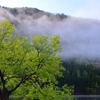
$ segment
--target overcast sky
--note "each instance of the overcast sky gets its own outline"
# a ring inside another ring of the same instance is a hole
[[[10,7],[29,7],[38,8],[38,9],[53,13],[63,13],[67,15],[79,17],[88,18],[99,19],[100,21],[100,0],[0,0],[0,4],[1,6]]]

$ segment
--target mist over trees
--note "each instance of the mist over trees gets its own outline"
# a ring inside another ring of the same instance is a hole
[[[63,47],[62,52],[61,54],[60,52],[60,56],[65,59],[74,58],[80,58],[96,59],[100,58],[100,53],[99,55],[100,47],[99,49],[100,43],[100,38],[99,40],[100,34],[100,21],[98,20],[89,19],[79,18],[69,16],[62,14],[54,14],[40,10],[36,8],[30,8],[26,7],[20,8],[12,8],[0,7],[0,21],[4,20],[2,19],[6,19],[10,20],[12,24],[16,24],[15,25],[16,30],[12,33],[15,34],[21,34],[21,33],[31,39],[31,35],[39,35],[39,33],[46,35],[44,34],[52,36],[55,34],[56,35],[60,35],[62,38],[60,44]]]
[[[100,39],[100,20],[77,18],[69,16],[62,14],[54,14],[47,12],[45,12],[36,8],[30,8],[26,7],[20,8],[14,8],[0,7],[0,22],[4,19],[8,19],[13,24],[15,24],[15,30],[11,33],[14,33],[11,35],[16,35],[16,36],[13,41],[17,41],[14,45],[15,45],[14,48],[17,49],[18,47],[16,43],[19,43],[16,39],[18,39],[17,35],[19,34],[21,40],[25,39],[26,40],[22,43],[26,43],[23,48],[22,44],[21,46],[24,50],[26,50],[22,55],[22,58],[25,52],[29,52],[30,51],[26,51],[29,50],[32,48],[29,48],[28,42],[26,42],[25,41],[27,40],[26,38],[21,38],[21,36],[25,36],[28,37],[28,41],[29,40],[32,41],[31,35],[32,37],[32,34],[37,41],[39,38],[43,38],[42,36],[46,35],[48,37],[52,37],[56,35],[58,35],[62,37],[59,41],[59,46],[63,47],[62,52],[56,52],[63,60],[63,64],[60,64],[60,60],[58,58],[60,66],[61,65],[63,65],[66,70],[65,71],[61,71],[64,77],[60,78],[56,77],[53,78],[57,79],[58,83],[56,86],[62,87],[65,83],[69,84],[62,88],[67,88],[72,90],[69,92],[69,96],[73,91],[73,86],[74,84],[75,93],[73,94],[100,94],[100,73],[99,75],[100,67]],[[50,94],[51,96],[53,93],[57,93],[61,93],[61,88],[56,88],[55,87],[55,86],[51,84],[51,88],[48,87],[48,88],[44,88],[44,95],[47,90],[47,89]],[[23,87],[24,86],[28,88],[29,88],[31,83],[26,82],[25,85],[21,86],[21,87],[16,93],[18,93],[21,89],[22,95],[24,94],[28,97],[30,95],[26,95],[29,92],[34,92],[33,90],[31,91],[28,90]],[[21,72],[20,68],[14,72],[19,72],[18,77],[14,76],[14,77],[19,78],[19,76],[23,74],[21,73],[27,73],[21,79],[26,78],[28,71],[26,71],[27,68]],[[15,83],[10,86],[10,82],[11,83],[15,82],[17,85],[17,83],[22,80],[20,79],[16,82],[15,78],[13,81],[9,81],[7,85],[8,87],[9,85],[11,90],[15,87]],[[12,62],[8,60],[7,60],[5,56],[4,53],[1,53],[5,58],[8,62]],[[39,86],[43,84],[43,81],[40,80]],[[29,59],[29,61],[33,61],[32,60],[31,58],[26,58],[24,59]],[[8,80],[9,80],[9,77],[13,77],[11,76],[7,77],[4,78]],[[3,89],[3,84],[0,83],[1,88]],[[51,93],[51,92],[54,87],[55,91]],[[18,94],[13,93],[16,97]],[[3,73],[1,69],[1,77]],[[23,89],[25,89],[25,94],[24,92],[23,94]],[[56,89],[60,90],[58,91],[60,92],[56,92]],[[49,77],[46,73],[46,77]],[[46,83],[49,80],[45,80]],[[56,99],[60,100],[62,99],[58,98]],[[38,35],[41,33],[43,35]],[[18,60],[20,56],[16,59]],[[1,63],[4,63],[4,62],[1,61]],[[0,68],[3,68],[2,65]],[[27,62],[25,63],[29,65]],[[18,64],[21,63],[20,61]],[[41,90],[40,86],[39,89]],[[67,92],[69,91],[64,90]],[[38,47],[37,52],[39,48]],[[5,52],[7,52],[6,49]],[[31,54],[30,57],[32,57]],[[5,67],[7,67],[5,64]],[[34,95],[37,96],[37,95],[38,94]],[[40,40],[43,42],[41,39]],[[20,52],[15,52],[18,53]],[[9,64],[11,63],[6,63]],[[50,70],[49,68],[48,71]],[[39,80],[39,79],[35,79],[38,80]],[[71,85],[72,87],[69,86]]]

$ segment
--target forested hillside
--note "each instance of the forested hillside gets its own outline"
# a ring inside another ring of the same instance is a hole
[[[31,41],[31,35],[36,35],[36,37],[40,33],[44,35],[46,34],[47,36],[60,35],[62,38],[60,42],[62,42],[60,44],[63,48],[61,53],[58,53],[61,57],[63,60],[63,65],[66,69],[66,71],[63,71],[64,78],[58,78],[59,84],[58,84],[60,87],[64,85],[66,82],[70,87],[70,85],[74,85],[75,87],[75,94],[100,94],[100,48],[100,20],[86,19],[82,18],[78,18],[62,14],[55,14],[48,12],[43,11],[36,8],[30,8],[26,7],[20,8],[14,8],[0,7],[0,22],[4,19],[6,19],[10,20],[12,24],[15,24],[15,28],[16,30],[12,33],[15,34],[19,34],[27,36],[29,40],[30,39]]]
[[[87,60],[83,62],[82,61],[81,59],[77,60],[75,59],[71,59],[73,60],[65,61],[64,60],[63,65],[66,69],[67,70],[63,72],[64,77],[62,78],[58,78],[59,84],[60,87],[64,85],[66,82],[70,87],[70,85],[74,85],[75,86],[74,89],[75,90],[74,94],[86,94],[84,95],[89,94],[89,95],[92,94],[99,95],[100,93],[100,66],[97,66],[99,67],[92,65],[95,63],[91,62],[91,64],[89,60],[89,63]]]
[[[55,35],[59,35],[62,37],[60,45],[61,44],[63,48],[63,49],[60,55],[63,59],[76,58],[83,58],[92,59],[96,59],[100,58],[100,53],[99,55],[100,47],[100,38],[99,40],[100,34],[100,21],[98,20],[90,19],[78,18],[62,14],[55,14],[48,12],[43,11],[36,8],[30,8],[26,7],[20,8],[14,8],[0,7],[0,21],[4,20],[2,19],[6,19],[10,20],[12,24],[16,24],[15,25],[16,30],[12,33],[15,34],[21,34],[26,36],[30,39],[31,39],[31,35],[36,34],[34,35],[39,35],[39,33],[48,35],[53,36],[55,33]]]
[[[4,19],[9,19],[10,21],[16,25],[19,24],[21,24],[20,20],[21,22],[22,20],[22,22],[26,20],[29,21],[33,21],[34,20],[33,24],[35,21],[35,20],[40,18],[44,16],[46,17],[51,21],[52,21],[56,22],[68,17],[67,15],[61,14],[55,14],[55,15],[51,13],[47,12],[45,12],[36,8],[30,8],[26,7],[20,8],[14,8],[0,7],[1,15],[0,13],[1,19],[6,18]]]

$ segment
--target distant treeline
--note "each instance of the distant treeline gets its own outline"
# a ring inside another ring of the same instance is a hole
[[[97,94],[95,95],[100,94],[100,67],[94,66],[94,63],[90,62],[92,63],[90,63],[86,61],[84,63],[80,63],[81,60],[77,60],[73,59],[75,60],[66,61],[66,63],[64,60],[63,65],[66,69],[65,73],[64,71],[63,73],[64,77],[63,78],[59,78],[58,81],[59,81],[59,85],[60,87],[64,85],[66,82],[70,87],[70,85],[74,85],[74,90],[75,90],[74,94]]]

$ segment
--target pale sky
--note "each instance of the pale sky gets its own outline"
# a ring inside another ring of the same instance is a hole
[[[63,13],[67,15],[78,17],[89,18],[95,19],[99,19],[100,21],[100,0],[0,0],[0,4],[1,6],[10,7],[29,7],[38,8],[38,9],[46,11],[52,13],[61,13],[59,14]]]

